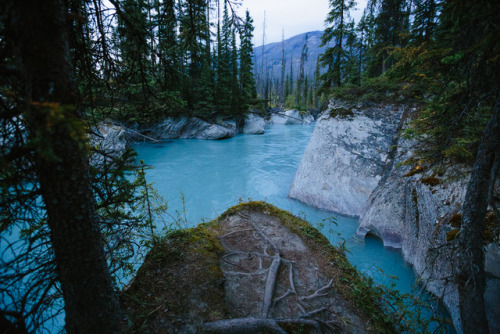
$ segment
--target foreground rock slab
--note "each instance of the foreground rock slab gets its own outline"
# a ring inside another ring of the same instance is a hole
[[[355,269],[348,263],[343,252],[335,248],[315,229],[306,222],[268,204],[260,202],[250,202],[230,209],[216,220],[193,229],[174,232],[157,243],[150,252],[132,284],[122,295],[122,304],[130,319],[130,332],[169,333],[282,333],[303,331],[310,333],[346,333],[391,332],[395,331],[378,308],[369,288],[365,285]]]

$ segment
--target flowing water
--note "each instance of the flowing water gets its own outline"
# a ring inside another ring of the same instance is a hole
[[[288,197],[288,193],[295,174],[314,128],[314,124],[293,126],[274,125],[267,129],[265,135],[240,135],[230,139],[221,141],[189,140],[173,140],[158,144],[145,143],[135,145],[139,158],[154,168],[147,171],[147,178],[168,202],[170,215],[177,218],[177,214],[186,215],[189,226],[194,226],[203,221],[208,221],[215,218],[227,209],[241,201],[262,200],[302,217],[321,229],[333,244],[345,241],[350,262],[363,272],[374,278],[375,282],[388,284],[391,276],[397,276],[396,285],[401,292],[409,292],[415,278],[412,268],[406,264],[398,251],[385,248],[379,239],[369,237],[363,240],[355,236],[359,220],[315,209]]]

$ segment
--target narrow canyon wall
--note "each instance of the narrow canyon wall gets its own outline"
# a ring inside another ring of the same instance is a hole
[[[375,106],[364,108],[332,102],[329,109],[321,115],[318,120],[308,146],[292,184],[289,196],[317,208],[333,211],[346,215],[359,217],[362,213],[369,197],[382,178],[386,166],[386,162],[403,113],[403,108],[397,108],[393,106]]]
[[[424,166],[404,163],[414,157],[418,143],[401,137],[401,133],[407,128],[412,111],[409,107],[384,105],[346,105],[332,100],[330,107],[319,119],[290,190],[290,196],[313,206],[360,218],[360,225],[356,233],[363,238],[368,232],[382,238],[385,246],[400,249],[407,262],[413,265],[417,274],[432,293],[441,298],[449,310],[456,329],[461,333],[457,290],[452,280],[454,259],[457,255],[448,242],[456,231],[470,170],[464,166],[440,167],[426,170]],[[500,251],[498,243],[490,243],[486,248],[487,289],[485,295],[486,308],[491,333],[500,333]]]

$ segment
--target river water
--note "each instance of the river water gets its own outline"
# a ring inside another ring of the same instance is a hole
[[[388,284],[392,276],[397,276],[396,287],[403,292],[410,292],[415,278],[412,268],[406,264],[398,251],[385,248],[379,239],[367,237],[364,241],[354,234],[359,224],[357,219],[315,209],[298,201],[288,198],[288,192],[312,133],[315,124],[309,125],[273,125],[267,129],[265,135],[239,135],[231,139],[219,141],[211,141],[187,139],[172,140],[159,144],[144,143],[134,145],[139,158],[154,168],[147,171],[147,179],[168,202],[169,214],[174,217],[185,216],[190,227],[215,218],[227,209],[241,201],[262,200],[302,217],[321,230],[334,245],[344,241],[349,251],[347,255],[350,262],[363,272],[372,277],[377,283]]]

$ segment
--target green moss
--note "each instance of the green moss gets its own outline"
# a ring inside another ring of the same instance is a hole
[[[166,321],[172,326],[183,323],[192,323],[217,320],[228,317],[229,313],[225,303],[223,287],[220,283],[224,278],[219,262],[219,257],[225,252],[214,232],[205,228],[198,227],[190,229],[175,231],[159,239],[146,257],[144,262],[137,274],[133,283],[121,296],[121,301],[123,309],[127,310],[130,327],[128,333],[140,333],[144,332],[159,333],[164,332],[159,324]]]
[[[427,169],[424,166],[418,165],[413,168],[406,174],[403,176],[408,177],[424,172]]]
[[[354,114],[352,110],[353,109],[341,107],[335,107],[337,108],[332,108],[330,111],[330,117],[333,118],[337,117],[343,119],[347,118],[351,118],[355,115]]]
[[[133,284],[122,296],[123,309],[128,310],[132,326],[130,332],[147,332],[158,333],[166,329],[154,326],[165,321],[175,324],[177,322],[193,322],[193,312],[203,321],[208,321],[229,318],[230,314],[224,300],[223,275],[219,265],[219,258],[225,252],[217,237],[222,231],[220,223],[229,216],[245,211],[261,212],[276,217],[282,225],[298,235],[310,249],[322,270],[326,275],[334,279],[334,290],[345,297],[370,326],[370,330],[377,333],[395,333],[399,315],[391,310],[391,305],[402,298],[398,293],[391,289],[375,285],[372,280],[359,273],[348,261],[343,250],[333,246],[324,235],[304,220],[274,206],[263,202],[249,202],[240,204],[229,209],[217,218],[207,223],[201,224],[195,228],[173,232],[159,240],[148,255]],[[296,326],[290,332],[308,332],[308,327]],[[193,288],[199,290],[195,297],[191,296]]]

